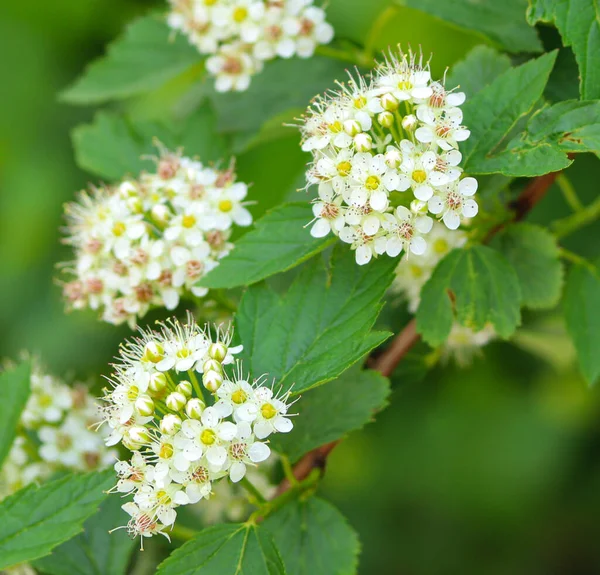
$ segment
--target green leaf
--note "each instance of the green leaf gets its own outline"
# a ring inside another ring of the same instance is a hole
[[[144,169],[148,170],[153,168],[154,162],[146,156],[156,155],[157,149],[154,143],[156,139],[173,151],[182,146],[187,156],[199,156],[203,162],[217,161],[228,153],[224,140],[215,133],[215,118],[210,108],[202,107],[185,120],[174,122],[134,122],[125,116],[108,112],[100,112],[96,115],[92,124],[76,126],[72,134],[77,163],[83,169],[109,180],[118,180],[128,174],[136,175]]]
[[[197,50],[189,44],[183,35],[175,35],[171,40],[172,32],[162,17],[150,15],[137,20],[127,27],[124,34],[109,46],[106,55],[89,65],[82,76],[61,94],[63,100],[76,104],[94,104],[113,99],[122,99],[158,88],[195,65],[200,68],[201,57]]]
[[[452,88],[457,87],[467,95],[468,100],[493,81],[501,74],[511,68],[511,62],[509,57],[498,52],[489,46],[483,45],[479,45],[472,49],[465,58],[454,65],[445,83],[447,87]]]
[[[252,524],[224,524],[207,528],[174,552],[169,558],[159,565],[157,575],[284,575],[286,572],[281,557],[268,531],[260,526]]]
[[[465,171],[474,174],[492,173],[498,170],[487,166],[488,157],[499,149],[519,120],[531,111],[542,95],[556,57],[556,52],[553,52],[514,68],[508,69],[464,104],[463,108],[465,123],[471,131],[471,135],[462,148]]]
[[[491,323],[500,337],[507,338],[512,334],[520,322],[520,312],[521,292],[518,278],[513,268],[500,253],[486,246],[478,245],[452,251],[438,264],[431,277],[422,289],[421,300],[417,314],[417,330],[430,345],[437,346],[443,343],[448,336],[455,316],[458,322],[477,331],[483,329],[487,323]]]
[[[305,227],[312,218],[311,204],[304,202],[284,204],[270,211],[257,222],[254,230],[248,232],[236,242],[234,250],[212,271],[203,278],[199,285],[211,288],[228,288],[253,284],[272,275],[285,271],[305,261],[335,242],[336,238],[331,236],[327,238],[314,238],[310,235],[309,228]]]
[[[114,482],[114,471],[108,470],[102,473],[97,472],[86,474],[72,474],[38,487],[31,485],[4,499],[0,504],[0,569],[42,557],[47,554],[56,546],[70,539],[81,531],[83,522],[94,514],[105,497],[105,490],[109,489]]]
[[[568,331],[574,342],[582,372],[590,384],[594,384],[600,374],[600,316],[600,271],[597,266],[592,268],[582,265],[575,265],[569,273],[566,284],[563,306]]]
[[[15,437],[20,416],[27,402],[30,392],[31,368],[31,362],[27,361],[20,364],[16,367],[7,369],[0,374],[0,468],[11,447]]]
[[[271,532],[284,561],[288,575],[354,575],[357,570],[360,547],[357,535],[340,512],[328,502],[316,497],[312,497],[305,500],[297,500],[286,505],[264,521],[264,527]]]
[[[373,419],[374,414],[386,407],[390,388],[389,380],[377,372],[353,368],[348,370],[337,379],[325,385],[309,391],[303,395],[296,408],[300,416],[294,420],[294,430],[292,434],[278,434],[270,439],[271,447],[289,457],[293,462],[312,449],[344,437],[350,432],[361,428]],[[330,416],[335,411],[335,417]]]
[[[522,304],[533,309],[551,308],[557,304],[560,298],[563,279],[563,267],[559,257],[559,250],[553,235],[542,227],[526,223],[519,223],[510,226],[494,239],[494,244],[513,267],[518,277],[521,288],[522,298]]]
[[[521,134],[510,142],[505,151],[493,157],[486,159],[485,164],[487,170],[500,172],[506,175],[532,177],[564,169],[572,163],[566,154],[581,152],[594,152],[597,156],[600,152],[600,101],[582,101],[573,100],[558,103],[542,109],[534,114]]]
[[[55,548],[50,555],[35,561],[34,565],[39,570],[50,575],[125,575],[127,567],[131,553],[136,542],[129,537],[124,529],[109,533],[114,528],[125,523],[128,518],[125,512],[121,509],[122,499],[116,496],[106,498],[100,507],[100,511],[88,519],[83,526],[84,531],[72,539]]]
[[[580,70],[580,92],[582,99],[595,99],[600,98],[600,9],[596,0],[530,0],[530,6],[528,12],[528,19],[531,24],[541,21],[550,23],[554,22],[562,37],[564,44],[572,47]]]
[[[263,283],[252,286],[244,294],[236,318],[237,333],[244,344],[243,354],[248,369],[256,376],[266,373],[286,390],[292,389],[294,393],[299,393],[336,378],[344,371],[389,337],[390,333],[370,331],[382,306],[381,299],[391,282],[397,261],[387,257],[381,258],[363,267],[355,263],[354,254],[347,246],[338,244],[334,250],[329,271],[325,267],[322,258],[315,258],[304,267],[286,293],[280,295]]]
[[[398,4],[405,5],[432,15],[455,25],[460,28],[474,31],[489,39],[498,46],[510,52],[539,52],[542,48],[541,44],[534,29],[528,26],[525,15],[527,6],[527,0],[504,0],[500,3],[496,0],[455,0],[451,2],[436,0],[396,0]]]

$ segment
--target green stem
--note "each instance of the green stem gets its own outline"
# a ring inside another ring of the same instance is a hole
[[[199,399],[201,399],[206,406],[206,403],[203,391],[198,379],[195,373],[191,369],[187,371],[191,381],[191,382],[196,393]]]
[[[580,265],[587,268],[595,274],[597,273],[597,269],[593,264],[583,257],[571,251],[561,247],[559,250],[559,255],[561,258],[571,262],[577,265]]]
[[[584,207],[578,196],[574,187],[568,177],[564,173],[560,173],[556,178],[556,182],[564,196],[565,200],[574,212],[578,212],[585,208]]]
[[[193,529],[184,526],[178,525],[173,525],[171,529],[167,533],[174,538],[179,540],[186,541],[194,538],[199,532]]]
[[[285,454],[280,457],[284,473],[290,484],[294,485],[298,483],[298,481],[295,476],[293,471],[293,467],[289,458]]]
[[[247,491],[250,496],[251,502],[259,507],[265,504],[267,501],[257,488],[249,481],[247,477],[244,477],[240,483]]]
[[[556,221],[551,225],[551,229],[557,238],[562,238],[567,236],[583,227],[587,226],[599,218],[600,218],[600,196],[597,199],[580,210],[569,216]]]
[[[210,292],[210,298],[218,304],[223,308],[233,314],[237,312],[237,307],[236,303],[227,297],[225,295],[222,290],[215,290]]]
[[[367,56],[367,55],[360,51],[351,51],[335,48],[331,46],[320,45],[316,47],[315,53],[320,55],[339,60],[352,63],[358,66],[371,67],[371,60]]]

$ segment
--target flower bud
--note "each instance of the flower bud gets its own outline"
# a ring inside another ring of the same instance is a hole
[[[163,346],[156,342],[148,342],[145,346],[143,355],[141,359],[146,362],[159,363],[164,357],[164,350]]]
[[[214,393],[221,385],[223,381],[223,376],[219,373],[215,371],[210,370],[203,374],[203,383],[206,389]]]
[[[397,110],[399,106],[398,100],[390,93],[382,94],[380,101],[383,108],[389,112],[393,112]]]
[[[343,125],[345,132],[349,135],[353,137],[358,134],[362,132],[362,127],[357,120],[346,120]]]
[[[163,434],[169,435],[173,435],[179,431],[182,423],[181,418],[174,414],[167,414],[160,420],[160,429]]]
[[[367,152],[371,150],[372,146],[372,139],[370,135],[365,133],[361,133],[354,137],[354,145],[357,152]]]
[[[406,131],[411,132],[416,128],[417,124],[417,118],[413,115],[412,114],[405,116],[402,120],[402,126]]]
[[[168,222],[170,218],[170,211],[164,204],[159,204],[152,207],[151,211],[151,215],[152,219],[157,225],[161,226],[165,226]]]
[[[167,396],[166,400],[166,404],[169,409],[177,412],[183,409],[187,401],[186,397],[182,393],[178,391],[174,391]]]
[[[393,169],[397,169],[400,165],[402,161],[402,157],[400,151],[396,149],[390,149],[385,153],[384,158],[386,164],[389,168]]]
[[[206,361],[205,361],[203,365],[203,372],[214,371],[215,371],[222,374],[223,371],[221,362],[215,359],[210,359]]]
[[[119,186],[119,193],[124,199],[135,196],[137,192],[136,188],[133,182],[127,181],[123,181]]]
[[[189,418],[199,420],[205,408],[204,402],[198,398],[191,398],[187,403],[185,409],[186,414]]]
[[[183,394],[186,398],[190,398],[192,395],[192,390],[193,390],[191,382],[187,381],[182,381],[177,385],[176,390],[177,391]]]
[[[225,359],[228,349],[224,343],[220,342],[215,342],[210,345],[208,350],[208,354],[210,358],[221,362]]]
[[[150,416],[154,414],[154,410],[155,408],[154,403],[150,396],[143,394],[136,399],[135,404],[135,408],[138,413],[143,416]]]
[[[167,377],[165,373],[154,373],[150,375],[149,388],[150,391],[157,395],[164,391],[166,387],[168,382]]]
[[[134,426],[129,428],[125,434],[132,445],[141,446],[146,444],[150,442],[150,438],[149,431],[145,427],[139,426]]]
[[[377,119],[380,125],[387,128],[391,127],[394,123],[395,119],[394,120],[394,116],[391,112],[387,111],[385,111],[380,113],[377,117]]]
[[[128,198],[126,203],[130,210],[134,213],[138,213],[138,214],[143,212],[143,205],[141,199],[137,197],[131,197],[129,198]]]

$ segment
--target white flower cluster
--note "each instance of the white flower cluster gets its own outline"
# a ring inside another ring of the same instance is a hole
[[[171,28],[184,33],[201,54],[211,54],[206,63],[207,71],[216,78],[216,90],[220,92],[247,90],[253,75],[261,71],[264,63],[277,57],[286,58],[296,57],[311,58],[318,44],[327,44],[332,40],[334,33],[332,26],[326,22],[324,10],[313,5],[313,0],[169,0],[172,9],[168,17],[168,23]]]
[[[192,504],[211,496],[213,482],[227,476],[234,482],[243,480],[248,467],[264,461],[271,455],[266,440],[274,432],[289,432],[293,426],[287,414],[289,393],[279,395],[264,384],[264,376],[251,382],[243,376],[241,364],[237,363],[231,374],[225,372],[225,366],[234,363],[234,355],[240,352],[242,347],[230,347],[231,334],[217,329],[215,334],[200,328],[189,315],[186,325],[173,320],[163,325],[161,332],[147,331],[121,348],[120,360],[111,379],[112,388],[105,393],[104,419],[112,431],[107,440],[108,445],[122,444],[134,454],[129,461],[119,461],[115,466],[119,479],[115,491],[133,494],[133,500],[122,507],[131,517],[126,529],[133,535],[149,537],[158,532],[166,536],[165,528],[174,524],[178,506]]]
[[[138,180],[126,180],[117,186],[98,189],[91,193],[82,192],[79,201],[66,206],[69,237],[64,241],[74,247],[76,261],[65,265],[67,272],[75,275],[76,279],[65,284],[62,291],[71,309],[91,308],[101,310],[103,320],[116,325],[126,321],[132,326],[152,307],[163,306],[170,310],[176,308],[182,295],[190,293],[199,297],[206,295],[208,289],[195,287],[199,279],[218,264],[218,260],[227,255],[234,245],[228,242],[233,224],[249,226],[252,218],[243,201],[247,194],[247,184],[236,182],[233,168],[218,170],[186,157],[163,150],[157,161],[157,173],[142,173]]]
[[[108,466],[115,458],[116,452],[106,447],[102,438],[92,429],[99,421],[97,406],[85,387],[80,384],[72,388],[53,376],[43,374],[37,362],[34,362],[31,378],[31,394],[20,418],[17,436],[0,471],[0,499],[35,481],[43,481],[59,470],[88,471]]]
[[[356,251],[356,261],[361,265],[384,253],[395,258],[403,250],[422,256],[427,246],[426,237],[433,227],[429,212],[440,218],[450,230],[458,229],[462,219],[477,215],[478,206],[473,197],[477,189],[477,181],[471,177],[462,177],[460,143],[469,137],[470,131],[462,126],[462,113],[459,107],[465,100],[464,93],[445,90],[443,82],[432,82],[428,66],[411,53],[390,54],[383,64],[378,65],[370,79],[350,78],[348,85],[340,84],[341,90],[317,98],[307,112],[302,122],[303,150],[312,152],[313,161],[307,173],[308,184],[318,184],[318,196],[312,209],[316,220],[310,231],[314,237],[323,237],[331,231]],[[412,192],[409,197],[399,194],[408,190]]]
[[[451,231],[439,222],[435,222],[432,227],[426,249],[420,258],[401,259],[396,269],[395,277],[390,289],[392,293],[400,294],[407,300],[409,312],[416,313],[420,302],[421,289],[431,276],[438,263],[452,250],[464,246],[467,239],[466,234],[462,230]],[[454,322],[450,335],[443,345],[441,350],[442,358],[446,360],[452,357],[460,367],[468,365],[476,352],[496,337],[495,331],[491,325],[486,326],[483,330],[476,332],[466,327]]]

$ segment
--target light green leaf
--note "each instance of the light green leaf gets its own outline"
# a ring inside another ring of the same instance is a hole
[[[326,270],[322,258],[315,258],[305,266],[286,293],[278,294],[263,283],[252,286],[244,294],[236,318],[237,333],[244,344],[243,354],[248,370],[257,376],[266,373],[286,390],[292,389],[294,393],[300,393],[337,377],[366,354],[389,337],[390,333],[370,331],[382,306],[381,299],[391,282],[397,261],[385,256],[365,266],[357,266],[353,254],[346,245],[338,245],[333,253],[330,271]]]
[[[526,223],[520,223],[510,226],[494,239],[494,244],[513,267],[519,279],[522,295],[522,304],[533,309],[551,308],[557,304],[560,298],[563,279],[563,267],[559,257],[559,250],[554,236],[542,227]]]
[[[108,471],[83,474],[72,474],[38,487],[31,485],[4,499],[0,504],[0,569],[42,557],[47,554],[56,546],[67,541],[81,531],[83,522],[94,514],[105,497],[105,491],[111,487],[114,482],[114,472]]]
[[[445,83],[448,88],[452,88],[457,87],[466,94],[468,99],[495,80],[499,75],[511,68],[511,62],[509,57],[498,52],[489,46],[483,45],[479,45],[472,49],[465,58],[454,65]]]
[[[305,225],[313,218],[310,204],[304,202],[285,204],[270,211],[257,222],[255,229],[247,233],[236,242],[234,250],[212,271],[203,278],[199,285],[211,288],[229,288],[253,284],[272,275],[285,271],[303,262],[323,250],[335,241],[336,237],[313,238]]]
[[[455,316],[458,322],[477,331],[483,329],[487,323],[491,323],[500,337],[507,338],[513,333],[520,322],[521,291],[518,278],[513,268],[500,253],[486,246],[477,245],[470,247],[452,251],[438,264],[431,277],[422,289],[421,300],[417,314],[417,330],[430,345],[437,346],[443,343],[448,336]]]
[[[493,173],[497,169],[488,167],[488,156],[497,153],[519,120],[531,111],[542,95],[556,57],[556,52],[553,52],[514,68],[508,69],[464,104],[463,108],[465,123],[471,131],[471,135],[462,148],[465,171],[472,174]]]
[[[192,157],[198,155],[203,162],[216,161],[228,154],[224,139],[215,133],[215,118],[210,108],[202,107],[185,120],[174,122],[134,122],[125,116],[109,112],[100,112],[96,115],[92,124],[76,126],[72,134],[77,163],[83,169],[109,180],[118,180],[128,174],[136,175],[144,169],[148,170],[153,168],[154,162],[146,156],[157,155],[157,149],[154,144],[155,138],[172,151],[182,146],[185,154]]]
[[[172,34],[163,17],[150,15],[134,21],[125,31],[108,49],[106,55],[90,64],[79,79],[62,93],[61,98],[70,103],[87,105],[103,102],[108,100],[125,98],[158,88],[167,82],[194,66],[200,67],[201,57],[197,50],[189,44],[183,35],[176,35],[171,39]]]
[[[539,52],[542,48],[541,44],[534,29],[528,26],[526,19],[527,0],[504,0],[500,3],[496,0],[453,0],[452,2],[436,0],[395,0],[400,4],[425,12],[455,25],[461,28],[477,32],[505,50],[513,53],[524,52]]]
[[[272,448],[286,455],[294,462],[307,452],[317,447],[344,437],[350,432],[359,429],[372,420],[374,415],[386,406],[390,389],[389,380],[377,372],[369,370],[361,370],[355,367],[344,372],[337,380],[304,393],[297,405],[297,410],[300,416],[294,420],[294,429],[292,434],[278,434],[269,440]],[[335,417],[330,416],[335,411]]]
[[[269,532],[260,526],[249,524],[224,524],[207,528],[174,552],[169,558],[159,565],[157,575],[285,575],[286,573],[282,560]]]
[[[305,500],[297,500],[286,505],[265,520],[264,527],[271,532],[284,561],[288,575],[354,575],[357,570],[360,547],[357,535],[340,512],[328,502],[316,497],[312,497]]]
[[[600,374],[600,271],[597,267],[591,268],[576,264],[569,273],[566,284],[563,306],[568,331],[574,342],[582,372],[590,384],[594,384]]]
[[[533,115],[520,135],[509,142],[506,150],[485,160],[486,170],[500,172],[506,175],[531,177],[561,170],[573,163],[566,154],[581,152],[594,152],[597,156],[600,152],[600,101],[582,101],[572,100],[559,103],[542,109]]]
[[[55,548],[51,554],[34,562],[34,566],[39,570],[50,575],[122,575],[126,573],[130,556],[136,541],[130,538],[124,529],[109,533],[109,531],[125,523],[129,518],[121,508],[123,501],[119,496],[106,497],[100,507],[100,511],[88,519],[83,526],[84,531],[72,539]]]
[[[30,392],[31,368],[31,362],[26,361],[13,368],[9,368],[0,374],[0,468],[11,447],[15,437],[20,416],[27,402]]]
[[[596,0],[530,0],[530,6],[528,12],[528,19],[531,24],[541,21],[550,23],[554,22],[562,37],[564,44],[572,47],[580,70],[580,91],[582,99],[595,99],[600,98],[600,9]]]

